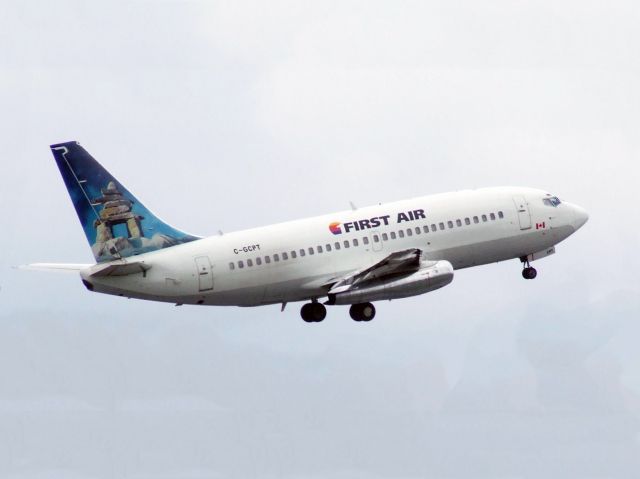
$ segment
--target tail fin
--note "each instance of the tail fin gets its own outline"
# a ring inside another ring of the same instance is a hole
[[[160,220],[140,202],[84,149],[76,141],[51,145],[51,149],[96,260],[102,262],[157,250],[178,244],[200,239],[176,229]]]

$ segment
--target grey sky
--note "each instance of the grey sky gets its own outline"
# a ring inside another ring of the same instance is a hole
[[[640,467],[640,325],[637,195],[640,146],[640,9],[635,2],[469,2],[66,2],[0,2],[0,125],[3,139],[0,254],[0,478],[113,477],[503,478],[634,477]],[[307,325],[298,318],[297,305],[253,309],[176,307],[89,294],[74,275],[31,273],[10,269],[14,265],[38,261],[91,262],[91,255],[47,145],[77,139],[151,209],[174,225],[197,234],[213,234],[349,208],[348,201],[363,205],[450,190],[499,185],[538,186],[586,208],[592,217],[585,227],[537,264],[538,280],[523,282],[517,261],[458,272],[451,286],[423,297],[378,304],[378,315],[372,324],[354,323],[342,307],[332,308],[323,324]]]

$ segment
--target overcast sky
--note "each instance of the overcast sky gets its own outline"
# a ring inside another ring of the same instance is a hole
[[[636,1],[234,2],[163,1],[107,2],[0,1],[0,130],[2,138],[0,213],[0,478],[420,478],[629,478],[640,470],[640,316],[638,196],[640,144],[640,8]],[[76,139],[163,219],[186,231],[207,235],[347,209],[350,200],[361,206],[419,195],[484,186],[517,185],[543,188],[590,211],[590,222],[537,264],[538,279],[524,282],[517,260],[458,272],[448,288],[416,298],[377,304],[378,316],[369,324],[352,322],[345,307],[331,308],[323,324],[305,324],[295,304],[254,309],[177,307],[88,293],[76,276],[16,271],[11,266],[38,261],[90,263],[92,256],[47,145]]]

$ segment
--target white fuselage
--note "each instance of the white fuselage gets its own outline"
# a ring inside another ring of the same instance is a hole
[[[425,260],[448,260],[455,269],[476,266],[545,252],[570,235],[586,221],[586,214],[580,207],[564,202],[554,207],[542,203],[547,192],[529,188],[501,187],[433,195],[220,235],[129,258],[129,261],[141,261],[150,268],[145,272],[123,276],[91,277],[92,267],[80,273],[95,291],[129,297],[187,304],[251,306],[314,299],[326,296],[328,283],[352,272],[372,265],[394,252],[414,248],[422,249]]]

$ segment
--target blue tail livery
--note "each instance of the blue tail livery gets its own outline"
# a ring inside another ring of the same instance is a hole
[[[51,145],[51,149],[97,263],[157,250],[200,239],[172,227],[158,218],[140,202],[76,141]]]

